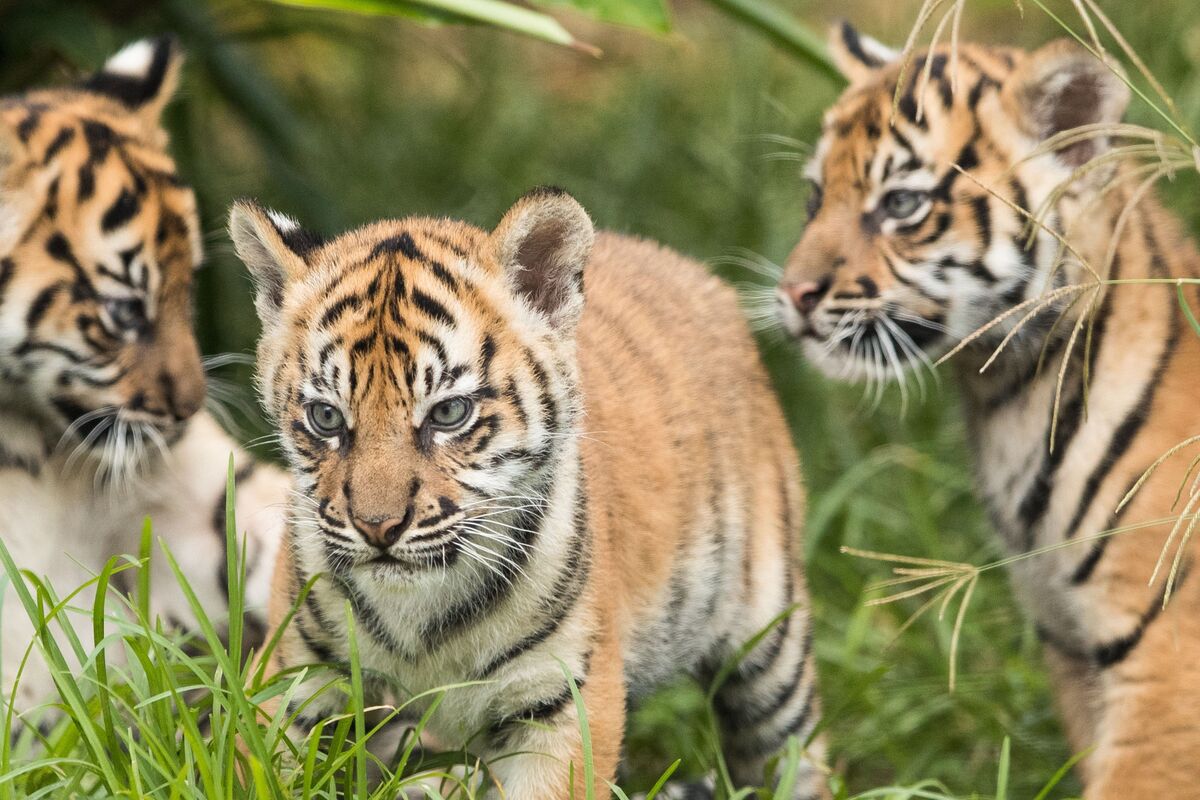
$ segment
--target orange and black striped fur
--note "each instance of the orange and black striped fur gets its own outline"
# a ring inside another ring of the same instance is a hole
[[[577,714],[563,668],[579,682],[591,729],[597,796],[608,796],[622,744],[626,703],[681,672],[709,675],[776,616],[786,615],[725,684],[718,698],[730,766],[739,784],[762,785],[765,769],[789,735],[804,741],[817,721],[816,681],[804,584],[797,562],[803,491],[789,434],[732,292],[698,265],[652,243],[599,234],[580,205],[560,190],[542,189],[521,198],[491,233],[448,219],[416,218],[379,222],[324,243],[281,215],[244,202],[232,209],[231,235],[255,278],[264,333],[259,346],[259,385],[303,495],[278,568],[272,618],[279,620],[310,576],[325,573],[285,634],[272,668],[348,660],[344,603],[353,610],[364,667],[416,693],[462,681],[488,682],[449,692],[432,719],[435,738],[452,746],[468,742],[487,759],[519,753],[491,764],[508,798],[582,798],[584,774]],[[307,688],[292,702],[294,728],[302,732],[341,701],[326,694],[300,712]],[[806,761],[795,797],[819,797],[819,772]]]
[[[845,25],[835,32],[834,47],[852,84],[825,117],[824,133],[808,171],[814,185],[810,222],[788,262],[780,294],[781,319],[812,360],[834,376],[881,380],[903,376],[1018,304],[1065,286],[1094,282],[1083,262],[1103,274],[1112,247],[1111,278],[1196,278],[1200,257],[1174,218],[1148,196],[1119,222],[1139,182],[1130,165],[1102,165],[1073,174],[1112,146],[1099,134],[1046,154],[1034,151],[1052,135],[1081,126],[1119,123],[1130,94],[1118,74],[1077,45],[1060,40],[1034,52],[963,44],[954,61],[947,47],[919,55],[908,71],[892,116],[900,66],[897,55]],[[1077,544],[1014,563],[1013,582],[1041,632],[1073,748],[1094,748],[1082,766],[1087,799],[1113,799],[1190,796],[1200,779],[1200,580],[1192,574],[1195,542],[1187,550],[1171,603],[1163,609],[1164,582],[1148,583],[1170,526],[1161,524],[1107,538],[1087,538],[1106,529],[1168,518],[1189,458],[1170,458],[1123,509],[1118,503],[1155,459],[1197,431],[1196,387],[1200,381],[1200,340],[1187,329],[1172,285],[1132,285],[1081,295],[1066,292],[1021,328],[991,367],[978,371],[1023,314],[1012,315],[955,356],[976,460],[979,491],[1007,547],[1015,554],[1065,542]],[[1074,181],[1047,213],[1047,225],[1066,239],[1080,258],[1066,252],[1044,228],[1027,245],[1026,220],[1010,206],[1039,210],[1058,185]],[[1055,388],[1064,354],[1068,361],[1053,448],[1050,444]],[[1068,348],[1075,321],[1095,312],[1088,348],[1086,331]],[[1189,303],[1200,301],[1194,287],[1184,288]]]
[[[191,325],[192,273],[201,260],[199,225],[193,193],[176,173],[158,117],[174,90],[181,63],[180,51],[169,39],[135,42],[114,56],[102,70],[72,86],[0,99],[0,537],[18,565],[48,578],[62,597],[92,578],[112,555],[138,552],[142,520],[149,514],[209,610],[222,608],[225,569],[223,499],[227,462],[236,446],[202,410],[205,400],[205,373]],[[240,522],[250,531],[250,558],[271,564],[282,529],[286,476],[237,453]],[[7,696],[34,629],[11,591],[4,601],[0,687]],[[154,610],[169,621],[186,625],[192,614],[164,558],[156,560]],[[53,687],[35,652],[15,696],[24,709],[46,699]],[[270,570],[255,570],[252,560],[249,604],[265,606]],[[72,618],[86,643],[92,639],[90,614]],[[91,607],[85,595],[72,604]]]

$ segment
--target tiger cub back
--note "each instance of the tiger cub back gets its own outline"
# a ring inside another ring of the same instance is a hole
[[[285,216],[248,204],[234,206],[231,235],[255,278],[264,332],[259,347],[259,378],[265,406],[278,423],[303,499],[293,504],[295,523],[279,563],[273,620],[281,620],[310,576],[324,573],[284,636],[272,669],[319,661],[345,664],[349,657],[342,607],[350,603],[364,666],[393,679],[414,695],[452,682],[483,681],[448,693],[430,723],[438,740],[457,746],[482,730],[482,753],[509,798],[582,797],[583,765],[579,721],[565,669],[580,686],[592,737],[596,792],[606,797],[621,749],[626,703],[684,671],[709,678],[755,634],[776,623],[725,682],[717,697],[728,761],[738,785],[763,785],[766,767],[790,734],[804,740],[818,722],[811,631],[797,555],[803,498],[791,439],[732,292],[698,265],[655,244],[594,231],[584,210],[561,190],[541,189],[522,197],[491,233],[451,220],[419,218],[379,222],[324,243]],[[301,734],[342,703],[312,679],[291,702]],[[806,762],[795,796],[820,797],[819,773]]]

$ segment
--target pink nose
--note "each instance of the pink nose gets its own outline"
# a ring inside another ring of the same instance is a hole
[[[783,288],[784,292],[799,312],[804,315],[810,314],[818,305],[826,290],[822,284],[812,281],[787,284]]]
[[[396,542],[407,526],[410,515],[403,518],[391,518],[380,521],[375,521],[354,517],[353,522],[354,526],[368,543],[380,549],[386,549]]]

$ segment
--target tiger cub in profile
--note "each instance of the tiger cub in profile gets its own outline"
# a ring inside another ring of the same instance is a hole
[[[324,243],[282,215],[242,201],[231,212],[231,236],[257,283],[257,307],[264,326],[257,369],[265,408],[277,421],[301,495],[276,574],[271,618],[279,622],[311,575],[324,573],[286,631],[269,669],[349,659],[344,604],[352,608],[364,670],[387,676],[412,695],[457,682],[484,682],[448,692],[429,728],[441,743],[471,745],[490,765],[505,797],[531,800],[585,795],[580,721],[565,670],[579,683],[591,733],[596,795],[608,796],[621,751],[626,704],[683,671],[709,677],[751,637],[783,617],[723,685],[717,700],[729,765],[738,785],[758,785],[789,735],[804,742],[819,718],[810,624],[797,556],[802,513],[801,482],[789,433],[732,292],[700,266],[651,243],[595,232],[586,211],[562,190],[538,189],[519,200],[491,233],[448,219],[416,218],[379,222]],[[287,710],[299,734],[344,702],[326,692],[305,705],[319,681],[302,687]],[[822,797],[820,772],[805,761],[795,797]]]
[[[836,30],[832,47],[852,84],[825,117],[824,132],[807,172],[814,183],[810,221],[786,268],[780,295],[782,320],[814,362],[831,375],[884,378],[938,357],[1003,313],[1027,304],[970,342],[953,360],[964,396],[980,494],[1007,547],[1014,553],[1077,542],[1012,564],[1013,583],[1040,630],[1073,749],[1091,751],[1081,768],[1089,800],[1194,796],[1200,781],[1200,584],[1193,564],[1200,537],[1188,546],[1170,603],[1164,609],[1164,582],[1148,583],[1168,534],[1176,493],[1189,472],[1190,452],[1165,461],[1126,506],[1120,502],[1157,458],[1197,433],[1196,393],[1200,380],[1200,339],[1188,329],[1176,290],[1195,308],[1200,299],[1195,286],[1175,286],[1173,279],[1200,277],[1200,255],[1173,218],[1150,195],[1130,206],[1146,173],[1136,166],[1093,161],[1111,147],[1103,135],[1081,136],[1058,150],[1040,148],[1049,138],[1085,125],[1100,135],[1121,121],[1130,93],[1120,74],[1074,43],[1059,41],[1034,51],[963,44],[954,59],[946,48],[918,55],[905,73],[898,54],[845,26]],[[1160,283],[1079,292],[1068,287],[1096,282],[1080,258],[1105,278],[1156,278]],[[1048,226],[1029,241],[1026,218],[1013,209],[1040,210],[1049,198]],[[1068,361],[1055,430],[1055,400],[1063,357]],[[1105,529],[1139,525],[1142,529],[1087,541]],[[1042,299],[1051,301],[1021,327],[1017,322]],[[1091,332],[1072,333],[1085,314],[1094,314]],[[980,369],[1010,334],[1006,348],[986,371]],[[1069,190],[1058,199],[1052,192],[1070,180]],[[1071,244],[1066,259],[1057,234]]]
[[[282,535],[288,481],[284,472],[254,463],[203,411],[207,381],[191,321],[192,275],[202,258],[200,229],[194,195],[175,170],[159,118],[177,83],[182,54],[170,38],[135,42],[113,56],[101,70],[71,86],[0,98],[0,538],[17,565],[45,578],[63,598],[93,578],[111,556],[138,553],[144,516],[152,519],[155,535],[164,539],[203,604],[217,621],[227,603],[224,500],[227,467],[231,452],[236,454],[239,532],[247,532],[247,608],[264,622],[274,554]],[[53,697],[54,680],[35,649],[14,694],[14,679],[36,631],[11,588],[2,590],[0,693],[24,712]],[[155,547],[151,611],[173,626],[190,627],[194,615],[170,568]],[[85,644],[92,643],[92,614],[64,612]],[[71,605],[92,608],[88,590]]]

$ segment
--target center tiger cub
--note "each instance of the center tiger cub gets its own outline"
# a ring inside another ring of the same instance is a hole
[[[448,684],[480,682],[447,692],[428,728],[443,744],[466,745],[488,763],[498,797],[543,799],[586,796],[580,721],[566,672],[578,683],[590,728],[596,796],[607,796],[620,757],[627,703],[684,671],[709,679],[761,630],[770,630],[741,661],[716,696],[728,765],[736,785],[761,786],[789,735],[805,742],[818,720],[810,623],[798,559],[803,489],[789,433],[732,291],[701,266],[653,243],[595,232],[583,207],[561,190],[538,189],[519,200],[491,233],[448,219],[418,218],[378,222],[324,243],[282,215],[242,201],[231,212],[231,236],[255,279],[263,333],[258,350],[258,375],[265,408],[276,419],[299,490],[290,537],[277,566],[271,616],[277,627],[310,577],[322,575],[284,632],[269,671],[318,662],[348,663],[347,607],[351,608],[364,673],[382,676],[410,697]],[[294,736],[344,707],[344,699],[316,693],[325,679],[302,686],[287,709]],[[792,797],[820,797],[818,769],[806,759]],[[383,685],[368,688],[367,703],[382,698]]]

